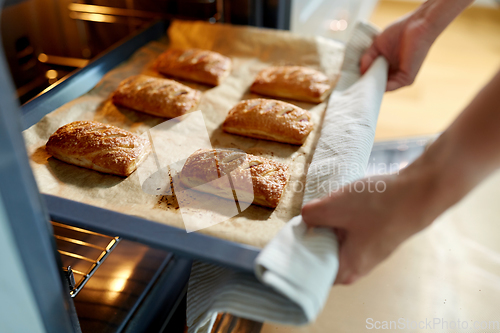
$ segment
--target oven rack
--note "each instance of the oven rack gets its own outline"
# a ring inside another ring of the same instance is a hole
[[[42,194],[51,220],[100,233],[107,235],[119,235],[123,238],[166,250],[187,258],[216,264],[253,274],[254,260],[260,252],[259,248],[225,240],[195,232],[187,234],[185,230],[149,220],[108,210],[55,196]],[[138,49],[150,41],[165,38],[168,22],[164,21],[158,21],[114,46],[108,51],[84,67],[58,82],[40,95],[22,106],[22,125],[24,130],[35,124],[46,115],[66,103],[84,94],[94,87],[107,72],[126,60]]]
[[[61,256],[64,271],[69,284],[70,294],[72,298],[76,297],[88,281],[117,245],[121,241],[119,236],[114,237],[105,235],[88,230],[52,221],[51,221],[54,231],[54,237],[60,244],[58,251]],[[85,271],[74,268],[80,266],[89,266]],[[71,232],[71,235],[65,235],[65,231]],[[70,261],[71,265],[65,265],[64,263]],[[79,279],[75,279],[75,275],[81,276]],[[98,251],[88,251],[88,249],[96,250]]]

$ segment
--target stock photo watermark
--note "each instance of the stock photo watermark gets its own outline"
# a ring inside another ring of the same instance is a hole
[[[469,332],[472,330],[500,330],[500,321],[496,320],[484,321],[474,320],[462,320],[458,319],[454,320],[447,320],[443,318],[427,318],[420,320],[413,320],[402,318],[395,320],[378,320],[371,318],[366,318],[366,329],[371,330],[435,330],[443,331],[444,330],[469,330]]]
[[[136,171],[143,191],[149,195],[175,196],[187,232],[193,232],[225,221],[239,214],[248,208],[254,200],[254,186],[251,172],[253,165],[248,165],[245,152],[237,149],[213,149],[208,131],[201,111],[197,111],[164,122],[152,128],[142,135],[151,143],[152,152]],[[378,174],[397,173],[400,165],[370,162],[366,168],[366,161],[347,163],[343,160],[332,158],[323,162],[301,165],[294,163],[286,190],[306,195],[312,193],[326,196],[334,192],[356,192],[381,193],[386,191],[387,185],[383,180],[370,178],[358,179],[365,174]],[[224,173],[220,165],[225,167]],[[307,169],[308,177],[304,176]]]
[[[326,196],[336,192],[342,192],[340,193],[350,192],[363,193],[361,192],[376,193],[382,193],[386,191],[387,185],[384,180],[375,180],[370,177],[368,177],[362,180],[358,180],[350,182],[346,176],[341,176],[333,180],[326,180],[314,182],[313,178],[308,178],[308,182],[306,186],[302,181],[297,181],[292,185],[295,192],[314,193],[321,193]]]

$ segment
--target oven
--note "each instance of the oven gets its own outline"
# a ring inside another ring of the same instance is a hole
[[[262,18],[262,2],[232,3],[228,0],[144,1],[63,1],[27,0],[6,2],[1,13],[2,46],[0,71],[1,119],[1,160],[0,231],[3,236],[1,252],[17,257],[15,261],[2,260],[3,266],[0,281],[0,332],[182,332],[186,330],[185,316],[187,284],[193,259],[202,259],[251,272],[257,249],[221,241],[202,235],[187,238],[184,231],[160,227],[154,223],[142,226],[144,233],[136,228],[137,218],[80,204],[70,199],[39,194],[27,160],[21,132],[37,122],[46,114],[91,89],[106,72],[128,58],[137,49],[150,41],[163,38],[171,18],[201,19],[212,22],[233,21],[240,24],[271,25],[269,16]],[[259,332],[261,324],[227,315],[221,314],[215,332],[234,332],[243,328],[249,332]],[[275,27],[286,28],[280,20]],[[5,287],[13,286],[9,294]]]
[[[90,61],[119,41],[158,20],[169,20],[173,18],[205,20],[211,22],[227,22],[238,24],[281,29],[290,29],[291,0],[165,0],[161,1],[147,0],[96,0],[75,1],[71,0],[9,0],[4,3],[1,19],[1,29],[3,46],[16,89],[16,93],[21,103],[25,103],[45,89],[75,70],[86,66]]]
[[[105,73],[127,59],[140,47],[151,41],[163,38],[170,19],[176,17],[284,29],[290,29],[292,2],[284,0],[237,0],[87,1],[10,0],[5,3],[2,12],[2,40],[4,52],[0,52],[0,181],[0,251],[2,266],[0,274],[0,332],[185,332],[186,291],[192,260],[201,260],[253,274],[253,263],[259,249],[196,233],[187,234],[183,230],[76,202],[72,200],[39,193],[29,165],[21,132],[36,123],[46,114],[90,90]],[[429,138],[382,143],[375,146],[372,157],[402,168],[423,151]],[[221,313],[214,328],[214,332],[259,332],[262,324]]]

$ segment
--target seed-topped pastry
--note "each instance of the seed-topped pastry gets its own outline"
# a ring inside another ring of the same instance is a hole
[[[212,85],[218,85],[230,74],[231,68],[231,59],[213,51],[194,49],[170,49],[161,54],[157,59],[155,66],[158,72],[163,74]]]
[[[113,103],[142,112],[157,116],[169,118],[174,118],[182,115],[196,108],[200,100],[201,95],[200,91],[193,89],[173,80],[142,75],[137,75],[122,81],[112,97]]]
[[[191,188],[195,187],[205,192],[220,196],[227,199],[234,200],[233,189],[236,194],[238,200],[244,202],[252,202],[259,205],[273,208],[277,206],[288,181],[288,167],[284,164],[261,157],[237,151],[226,149],[200,149],[190,156],[183,167],[180,177],[182,183]],[[214,180],[228,175],[231,181],[227,182],[214,182]]]
[[[123,176],[128,176],[144,161],[152,149],[148,140],[140,136],[111,125],[104,124],[94,121],[75,121],[59,128],[55,133],[51,135],[46,145],[47,152],[59,160],[79,166],[107,173]]]
[[[317,103],[323,102],[330,93],[333,88],[332,83],[326,75],[314,69],[300,66],[274,66],[262,70],[257,76],[251,87],[252,92],[274,97],[279,97],[288,98],[296,100]]]
[[[311,116],[309,112],[294,105],[281,101],[266,99],[253,99],[240,102],[230,110],[223,124],[223,129],[227,132],[255,138],[270,140],[299,145],[303,144],[313,128],[311,120]]]

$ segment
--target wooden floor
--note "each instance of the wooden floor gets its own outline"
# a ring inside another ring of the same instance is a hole
[[[409,87],[386,94],[383,101],[376,136],[376,140],[431,134],[442,131],[446,128],[482,87],[500,68],[500,9],[471,7],[453,22],[437,40],[431,49],[414,84]],[[417,3],[401,1],[381,1],[372,16],[371,21],[378,26],[382,28],[417,7]]]

